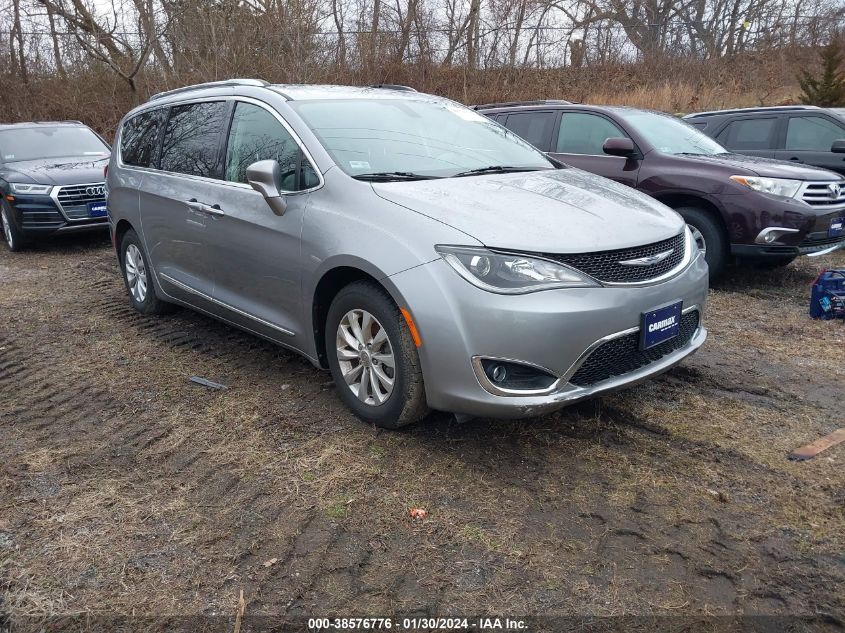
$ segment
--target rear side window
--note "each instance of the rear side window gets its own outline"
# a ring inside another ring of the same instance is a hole
[[[165,131],[160,166],[161,170],[199,176],[215,178],[219,177],[218,154],[220,135],[224,126],[227,107],[224,101],[197,103],[172,107]]]
[[[759,118],[757,119],[745,119],[733,121],[717,136],[717,140],[729,149],[746,150],[766,150],[772,147],[771,141],[773,137],[777,123],[777,118]]]
[[[246,170],[254,162],[264,160],[275,160],[279,163],[282,173],[281,189],[285,191],[298,191],[316,186],[319,182],[315,172],[303,155],[298,145],[288,131],[277,118],[264,108],[248,103],[240,102],[236,105],[228,138],[225,169],[225,180],[233,182],[247,183]]]
[[[813,116],[805,117],[790,117],[788,124],[785,148],[789,150],[803,150],[829,152],[832,144],[836,140],[845,139],[845,129],[837,124],[822,117]]]
[[[555,114],[551,112],[528,112],[524,113],[511,113],[507,119],[507,128],[542,151],[549,151],[549,144],[555,123]]]
[[[618,138],[627,136],[622,130],[609,120],[601,116],[587,113],[571,112],[562,115],[557,144],[557,153],[563,153],[593,155],[604,155],[603,144],[609,138]]]
[[[163,108],[144,112],[134,117],[125,123],[121,134],[120,147],[122,162],[127,165],[146,167],[154,166],[155,157],[165,113]]]

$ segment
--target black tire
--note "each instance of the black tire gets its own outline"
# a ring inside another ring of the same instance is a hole
[[[429,411],[426,403],[423,378],[418,353],[408,326],[400,310],[386,291],[375,283],[367,281],[357,281],[343,288],[335,297],[328,311],[325,330],[325,340],[329,366],[340,397],[349,408],[360,418],[381,427],[395,429],[417,422],[427,415]],[[344,317],[352,310],[363,310],[371,314],[386,333],[394,358],[393,389],[382,404],[368,404],[360,400],[345,381],[336,351],[338,347],[338,330]]]
[[[702,236],[706,246],[705,259],[709,268],[709,276],[711,280],[717,279],[723,271],[728,262],[729,255],[728,240],[721,223],[709,211],[695,207],[680,207],[675,209],[691,227],[695,228]]]
[[[148,315],[157,315],[171,312],[175,306],[162,300],[157,296],[152,277],[152,270],[149,264],[149,260],[142,244],[137,234],[133,229],[129,229],[122,238],[119,250],[119,259],[121,271],[130,302],[138,312]],[[146,291],[141,299],[134,293],[127,272],[127,256],[130,246],[134,246],[142,260],[146,277]]]
[[[22,251],[26,244],[26,240],[14,222],[13,213],[11,208],[5,200],[0,207],[0,214],[3,214],[0,218],[0,232],[3,240],[11,252],[17,252]]]

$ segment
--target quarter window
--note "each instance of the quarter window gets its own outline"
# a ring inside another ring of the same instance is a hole
[[[223,101],[197,103],[172,107],[165,132],[160,164],[162,170],[204,177],[219,178],[218,159],[218,152],[220,133],[224,124],[226,112],[226,105]]]
[[[233,182],[247,183],[246,170],[254,162],[264,160],[276,160],[280,165],[282,174],[281,191],[298,191],[316,186],[319,182],[315,172],[303,155],[298,145],[290,134],[277,118],[264,108],[249,103],[239,102],[236,106],[228,139],[225,169],[225,180]]]
[[[790,117],[788,124],[786,142],[786,150],[803,150],[829,152],[832,144],[836,140],[845,139],[845,129],[837,124],[822,117],[814,116],[806,117]]]
[[[524,113],[511,113],[507,119],[507,127],[516,134],[536,147],[544,151],[548,151],[551,137],[555,122],[555,114],[551,112],[528,112]]]
[[[557,152],[562,153],[592,155],[604,155],[603,144],[609,138],[627,137],[625,133],[616,125],[604,117],[588,113],[570,112],[562,115],[557,144]]]
[[[149,167],[154,166],[160,135],[165,113],[163,108],[144,112],[134,117],[125,123],[121,135],[120,148],[122,162],[127,165],[143,167]]]
[[[771,148],[771,142],[777,123],[777,118],[759,118],[755,119],[744,119],[733,121],[718,135],[717,140],[730,149],[743,150],[765,150]]]

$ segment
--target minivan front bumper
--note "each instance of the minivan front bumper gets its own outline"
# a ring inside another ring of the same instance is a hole
[[[464,280],[441,259],[392,276],[390,280],[413,316],[422,340],[419,350],[429,406],[435,409],[468,415],[504,418],[527,418],[556,410],[579,400],[626,387],[668,370],[700,347],[706,339],[707,330],[701,325],[706,301],[708,270],[703,258],[699,256],[675,278],[651,286],[586,288],[546,291],[514,296],[483,291]],[[682,301],[686,313],[697,312],[696,326],[683,345],[636,369],[589,384],[570,382],[577,369],[601,343],[638,332],[642,313],[676,301]],[[556,378],[548,390],[521,395],[517,392],[496,393],[479,369],[478,358],[507,359],[525,365],[541,368]]]

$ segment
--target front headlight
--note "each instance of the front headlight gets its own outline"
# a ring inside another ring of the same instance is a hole
[[[48,195],[52,189],[51,185],[20,183],[9,183],[12,192],[18,194],[29,194]]]
[[[754,190],[774,195],[792,198],[796,195],[802,186],[803,182],[799,180],[761,177],[755,177],[734,175],[730,177],[733,181],[750,188]]]
[[[491,292],[507,294],[520,294],[556,288],[599,287],[598,283],[589,277],[567,266],[549,260],[516,253],[497,253],[484,248],[451,246],[435,246],[436,251],[463,277],[475,286]]]

